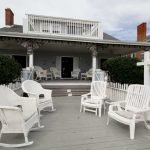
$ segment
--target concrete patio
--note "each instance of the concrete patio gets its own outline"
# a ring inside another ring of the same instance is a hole
[[[29,139],[34,141],[34,144],[28,147],[20,148],[22,150],[101,150],[137,150],[150,149],[150,131],[144,128],[144,124],[142,123],[136,125],[135,140],[129,140],[129,131],[128,126],[123,125],[115,121],[111,120],[110,125],[106,126],[107,115],[103,115],[101,118],[97,117],[92,113],[79,113],[80,103],[80,97],[76,96],[72,97],[53,97],[53,101],[57,111],[51,113],[45,112],[43,118],[42,116],[41,123],[46,127],[38,131],[29,133]],[[19,134],[15,135],[3,135],[2,140],[6,142],[12,138],[11,142],[23,142],[23,135]],[[0,149],[4,150],[8,148],[0,147]],[[10,148],[13,150],[20,149],[18,148]]]

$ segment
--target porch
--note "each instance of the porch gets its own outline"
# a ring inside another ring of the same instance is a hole
[[[144,128],[144,123],[138,124],[137,123],[135,135],[135,140],[129,140],[129,133],[128,126],[123,125],[115,121],[111,120],[110,125],[106,126],[107,115],[103,115],[101,118],[97,117],[92,113],[79,113],[80,103],[80,97],[54,97],[53,101],[56,108],[56,111],[52,113],[45,113],[41,120],[42,124],[46,127],[38,131],[29,133],[29,139],[34,141],[34,145],[24,148],[20,148],[26,150],[50,150],[48,149],[55,150],[96,150],[100,149],[107,150],[141,150],[150,148],[150,131]],[[10,136],[4,135],[2,139],[4,141],[11,139],[13,143],[19,142],[23,139],[22,135],[17,134],[16,137],[12,139],[13,136],[13,135]],[[5,148],[2,149],[5,150]]]

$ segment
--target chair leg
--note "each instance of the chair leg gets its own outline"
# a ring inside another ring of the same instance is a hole
[[[85,114],[85,106],[83,106],[83,111]]]
[[[109,125],[110,118],[108,114],[107,121],[107,125]]]
[[[135,122],[136,121],[132,120],[129,126],[130,130],[130,139],[134,139],[135,131]]]
[[[97,117],[98,113],[98,108],[96,108],[95,114]]]
[[[0,141],[2,137],[2,132],[0,130]]]
[[[27,138],[28,134],[26,133],[24,133],[25,143],[26,143],[30,142],[28,140],[28,136]]]
[[[56,110],[53,105],[53,101],[52,104],[51,108],[52,110],[50,111],[55,111]]]
[[[82,103],[80,107],[80,112],[82,112],[83,108]]]
[[[106,106],[104,101],[104,116],[106,113]]]
[[[99,112],[99,117],[101,117],[101,107],[98,108]]]

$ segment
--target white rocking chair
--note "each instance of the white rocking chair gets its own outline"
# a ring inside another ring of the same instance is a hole
[[[58,79],[56,78],[61,79],[61,70],[60,72],[57,68],[53,67],[50,67],[50,71],[52,72],[54,79]]]
[[[43,127],[44,126],[40,126],[40,124],[37,110],[36,103],[36,99],[32,98],[27,98],[18,96],[15,92],[8,88],[4,86],[0,86],[0,98],[1,96],[0,103],[0,120],[2,125],[0,133],[0,139],[1,139],[3,134],[14,133],[22,133],[24,134],[25,142],[20,144],[14,144],[0,143],[0,146],[5,147],[22,147],[27,146],[33,144],[33,141],[29,141],[28,138],[28,133],[33,130],[36,130]],[[37,123],[37,128],[33,128]]]
[[[71,77],[74,79],[79,79],[79,74],[81,70],[78,68],[79,69],[74,69],[71,73]]]
[[[40,83],[37,82],[32,80],[27,80],[23,82],[22,85],[22,90],[26,93],[27,93],[29,97],[32,97],[36,98],[37,102],[37,106],[39,114],[39,118],[40,116],[40,111],[45,110],[45,108],[50,108],[46,110],[49,111],[53,111],[55,110],[53,106],[52,95],[52,90],[48,90],[43,88]]]
[[[145,124],[148,129],[150,129],[149,128],[146,121],[145,117],[145,113],[148,111],[150,111],[149,103],[150,101],[150,87],[149,87],[142,85],[130,85],[127,92],[127,96],[125,101],[115,102],[111,105],[110,105],[108,113],[108,117],[107,124],[109,124],[109,118],[112,118],[121,123],[126,124],[124,125],[129,125],[130,131],[130,139],[134,139],[135,129],[135,124],[141,121],[144,121]]]
[[[90,93],[85,94],[81,96],[81,103],[80,112],[82,112],[83,110],[83,112],[87,111],[94,112],[96,115],[96,117],[99,113],[99,117],[101,117],[101,113],[102,105],[104,105],[106,104],[104,102],[104,101],[106,98],[106,90],[107,82],[101,81],[93,81],[91,84],[91,89]],[[104,108],[105,110],[105,106],[104,106]]]

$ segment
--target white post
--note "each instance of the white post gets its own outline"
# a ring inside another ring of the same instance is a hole
[[[32,70],[34,65],[33,62],[33,47],[31,46],[27,46],[27,53],[29,57],[29,66],[30,70]]]
[[[29,68],[32,69],[33,69],[34,64],[33,63],[33,50],[31,48],[27,50],[27,52],[29,56]]]
[[[144,64],[144,85],[150,86],[150,51],[146,51],[145,53],[144,51],[144,62],[140,62],[136,64],[139,66],[143,66]],[[150,112],[148,112],[144,115],[146,115],[146,119],[150,121]]]
[[[33,54],[30,54],[29,57],[29,67],[32,68],[33,68]]]
[[[150,86],[150,67],[147,63],[147,65],[145,64],[144,67],[144,85]],[[146,63],[150,61],[150,51],[146,51],[145,53],[144,51],[144,64],[145,62]]]
[[[97,66],[97,57],[98,51],[97,53],[97,48],[94,44],[94,46],[91,46],[90,49],[92,53],[92,81],[95,81],[95,73]]]

